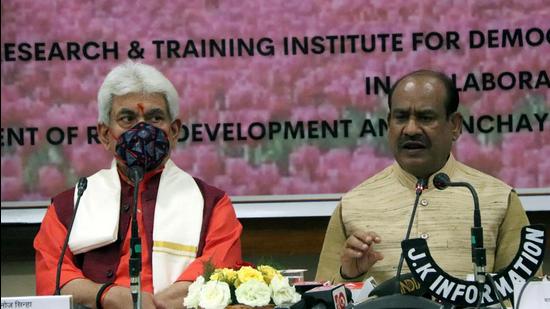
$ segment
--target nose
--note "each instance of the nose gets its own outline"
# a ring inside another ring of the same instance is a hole
[[[409,136],[413,136],[421,134],[421,129],[420,127],[414,118],[410,118],[405,125],[403,129],[403,134]]]

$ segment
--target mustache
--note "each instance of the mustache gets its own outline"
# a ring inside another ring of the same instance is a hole
[[[424,135],[419,134],[417,135],[409,136],[405,135],[401,136],[398,140],[398,143],[399,147],[402,147],[409,143],[421,144],[426,147],[430,147],[431,143],[428,137]]]

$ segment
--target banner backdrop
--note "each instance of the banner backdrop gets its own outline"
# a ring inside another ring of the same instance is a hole
[[[394,81],[405,73],[422,68],[441,70],[451,75],[460,91],[464,130],[454,150],[457,159],[520,188],[549,187],[550,183],[549,75],[550,59],[550,6],[543,0],[500,1],[222,1],[215,0],[197,1],[35,1],[7,0],[1,2],[1,201],[42,201],[73,185],[79,176],[86,176],[109,165],[111,157],[98,142],[96,129],[97,117],[96,95],[103,78],[112,67],[129,59],[154,65],[174,83],[181,96],[182,135],[172,158],[182,168],[233,195],[264,195],[338,193],[347,191],[392,162],[392,157],[387,147],[387,92]]]

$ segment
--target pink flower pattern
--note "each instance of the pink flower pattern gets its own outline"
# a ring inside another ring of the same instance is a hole
[[[131,42],[137,40],[145,50],[143,62],[156,66],[171,79],[181,95],[181,119],[188,127],[193,123],[241,123],[243,128],[254,122],[271,122],[375,118],[386,116],[386,96],[365,94],[365,76],[397,77],[412,70],[425,67],[443,70],[463,78],[470,72],[537,71],[550,67],[550,46],[545,43],[538,47],[469,49],[466,45],[468,30],[531,28],[548,24],[549,6],[542,0],[507,1],[505,5],[499,1],[370,1],[239,1],[199,0],[185,1],[56,1],[2,0],[1,43],[44,42],[49,46],[53,42],[117,41],[120,59],[67,61],[1,61],[1,120],[3,129],[35,127],[39,130],[34,145],[2,145],[2,200],[44,200],[70,186],[81,176],[88,176],[99,169],[108,167],[113,157],[99,145],[87,143],[86,128],[97,122],[96,94],[106,73],[116,64],[124,60]],[[384,137],[361,139],[354,136],[345,141],[329,138],[324,139],[268,140],[183,142],[172,152],[172,158],[179,166],[193,175],[222,188],[232,195],[336,193],[347,191],[393,162]],[[496,134],[464,133],[454,149],[457,158],[516,187],[550,187],[550,135],[547,121],[543,131]],[[371,34],[378,33],[403,33],[403,52],[377,51],[370,53],[283,55],[282,38],[322,35]],[[274,39],[275,55],[268,57],[259,56],[167,59],[166,49],[162,51],[161,60],[156,57],[153,40],[177,40],[183,45],[187,39],[253,38],[257,40],[263,37]],[[461,92],[462,112],[476,116],[487,114],[516,115],[550,111],[550,89],[543,87],[539,89],[516,89],[509,91]],[[423,47],[411,52],[411,33],[456,31],[461,34],[462,49],[433,51]],[[45,131],[54,126],[62,128],[78,126],[78,138],[71,144],[51,145],[45,138]],[[4,131],[3,144],[8,141]]]

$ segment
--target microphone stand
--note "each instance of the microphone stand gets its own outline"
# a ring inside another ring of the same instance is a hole
[[[477,282],[482,284],[485,282],[486,264],[486,250],[483,243],[483,228],[481,224],[480,212],[478,196],[474,188],[469,184],[465,182],[456,182],[452,183],[449,183],[449,186],[466,187],[471,193],[473,197],[474,205],[474,225],[471,229],[472,257],[472,261],[474,265],[474,276]]]
[[[443,190],[448,187],[466,187],[470,192],[473,198],[474,204],[474,225],[471,229],[472,260],[474,267],[474,275],[476,282],[483,285],[485,282],[486,251],[483,245],[483,228],[481,224],[479,201],[478,196],[474,188],[469,183],[463,182],[451,182],[449,176],[443,173],[439,173],[434,178],[434,184],[436,188]]]
[[[409,240],[410,234],[414,220],[416,211],[419,201],[419,199],[423,191],[423,190],[427,188],[427,180],[423,178],[418,179],[415,190],[416,194],[415,201],[413,205],[413,209],[412,212],[405,237],[405,240]],[[404,260],[404,255],[402,251],[400,258],[397,270],[396,277],[397,291],[399,291],[399,286],[402,267]]]
[[[396,274],[396,282],[394,288],[394,293],[391,295],[379,297],[375,299],[366,301],[354,307],[361,309],[380,309],[403,308],[420,308],[425,309],[440,308],[440,305],[424,297],[409,295],[404,295],[400,293],[400,280],[402,267],[404,259],[404,254],[402,250]],[[427,179],[421,178],[416,182],[415,191],[416,195],[405,238],[405,241],[409,239],[417,208],[421,194],[426,189],[428,184]]]
[[[460,187],[458,186],[466,187],[471,192],[474,203],[474,225],[471,229],[472,255],[472,260],[474,267],[474,277],[478,285],[478,293],[479,297],[478,299],[477,308],[480,308],[483,297],[484,287],[487,278],[491,287],[494,291],[501,307],[501,308],[505,309],[499,290],[497,289],[494,281],[490,274],[486,272],[486,249],[484,248],[483,237],[483,228],[481,224],[479,201],[477,193],[473,187],[473,186],[465,182],[450,182],[448,186],[453,186]]]
[[[474,271],[474,277],[478,287],[478,294],[479,296],[476,308],[480,307],[482,302],[484,287],[487,278],[489,278],[489,283],[499,299],[500,305],[504,308],[499,292],[495,285],[494,280],[490,277],[491,275],[486,273],[486,250],[483,243],[483,228],[481,224],[481,219],[478,195],[473,186],[466,182],[452,182],[447,174],[443,173],[439,173],[434,178],[434,184],[438,189],[442,190],[448,187],[464,187],[468,189],[473,197],[474,207],[474,225],[471,229],[472,260]]]
[[[476,308],[480,308],[483,297],[484,286],[486,278],[491,275],[486,273],[486,250],[483,244],[483,228],[481,224],[480,212],[478,196],[474,188],[469,183],[463,182],[458,182],[454,183],[450,183],[449,186],[465,187],[470,191],[474,202],[474,225],[471,229],[472,256],[472,260],[474,271],[474,277],[478,287],[478,300]],[[492,289],[496,288],[493,284]],[[495,290],[497,294],[499,290]]]
[[[60,281],[62,265],[64,257],[68,244],[73,225],[79,205],[81,197],[86,189],[87,187],[87,178],[83,177],[78,180],[77,186],[77,198],[74,209],[73,215],[68,227],[67,228],[67,233],[61,252],[58,262],[56,274],[56,278],[54,295],[60,295]]]
[[[141,309],[142,298],[141,291],[141,266],[142,262],[141,249],[141,239],[139,235],[139,229],[137,219],[138,201],[139,187],[140,183],[143,178],[143,168],[138,166],[134,166],[129,169],[129,175],[134,185],[133,200],[133,211],[131,223],[131,232],[130,247],[131,253],[129,263],[130,286],[133,304],[133,309]]]

